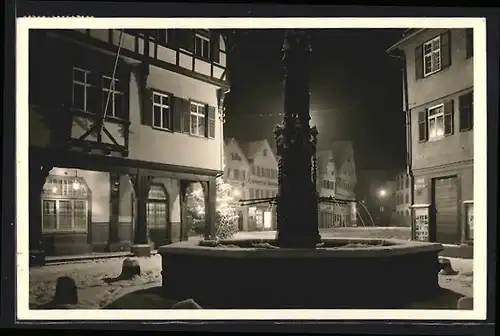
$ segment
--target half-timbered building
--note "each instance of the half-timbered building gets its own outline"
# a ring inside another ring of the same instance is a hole
[[[204,29],[156,29],[146,30],[86,29],[34,30],[30,31],[29,107],[30,223],[29,228],[31,261],[42,263],[45,255],[62,255],[133,250],[135,255],[148,255],[155,246],[187,239],[185,197],[187,186],[192,182],[201,182],[205,195],[207,214],[206,236],[213,235],[215,216],[215,179],[222,171],[223,153],[222,100],[228,88],[225,74],[226,56],[224,38],[215,31]]]

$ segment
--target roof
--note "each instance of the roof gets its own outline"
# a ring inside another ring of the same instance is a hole
[[[331,143],[330,147],[331,149],[333,158],[335,162],[336,168],[337,170],[341,170],[340,169],[348,157],[353,157],[354,153],[354,151],[353,146],[351,141],[338,141]]]
[[[247,157],[247,158],[252,159],[253,159],[261,148],[266,144],[267,140],[258,140],[256,141],[240,142],[240,146],[243,151]]]
[[[387,49],[386,52],[389,53],[397,49],[405,42],[420,33],[426,29],[424,28],[409,28],[411,29],[406,29],[405,31],[399,40],[394,44]]]

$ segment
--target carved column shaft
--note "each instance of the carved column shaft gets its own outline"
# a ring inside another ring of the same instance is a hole
[[[146,205],[148,195],[152,180],[152,177],[145,175],[139,170],[136,174],[131,177],[136,197],[136,208],[137,210],[135,218],[134,244],[139,245],[148,244],[147,216],[147,212]]]
[[[113,245],[119,243],[119,235],[118,231],[119,221],[119,215],[120,193],[120,175],[111,173],[110,176],[110,212],[108,245],[110,250],[114,250]]]

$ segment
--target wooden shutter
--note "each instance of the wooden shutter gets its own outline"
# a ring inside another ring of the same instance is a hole
[[[144,125],[148,126],[152,126],[153,112],[153,92],[152,90],[148,88],[144,88],[143,91],[141,122]]]
[[[183,130],[182,125],[183,119],[182,108],[183,110],[182,99],[179,97],[173,97],[173,128],[174,132],[178,132],[182,133]]]
[[[447,67],[451,65],[451,50],[450,31],[448,31],[442,34],[441,35],[440,41],[441,59],[441,67],[442,69]]]
[[[418,45],[415,49],[415,73],[416,79],[420,79],[423,78],[424,70],[423,51],[423,45]]]
[[[449,100],[444,103],[444,133],[445,135],[449,135],[453,134],[454,130],[454,102],[453,100]]]
[[[460,96],[459,99],[459,125],[460,131],[467,131],[473,129],[473,91],[468,93]]]
[[[205,136],[209,138],[215,138],[215,124],[216,108],[213,106],[207,105],[206,122],[205,132]]]
[[[188,100],[182,99],[181,105],[182,121],[182,128],[184,133],[190,133],[190,103]]]
[[[473,56],[473,30],[472,28],[468,28],[465,32],[466,38],[465,36],[466,48],[466,58],[469,58]]]
[[[418,123],[419,127],[418,131],[419,135],[419,142],[423,142],[428,140],[428,127],[427,110],[423,110],[418,112]]]
[[[210,31],[210,44],[211,48],[210,53],[211,60],[218,63],[220,60],[219,45],[220,41],[220,37],[219,33],[212,31]]]

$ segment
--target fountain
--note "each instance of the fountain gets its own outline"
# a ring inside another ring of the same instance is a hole
[[[316,190],[316,164],[315,160],[317,129],[310,126],[309,103],[309,60],[311,51],[307,34],[298,30],[288,30],[283,48],[285,73],[284,86],[284,120],[275,130],[279,158],[278,195],[274,198],[252,200],[247,204],[269,202],[277,205],[277,233],[275,239],[239,240],[184,241],[158,248],[162,258],[163,291],[168,298],[180,300],[192,298],[205,309],[329,309],[344,308],[363,309],[405,308],[414,302],[434,297],[438,291],[438,253],[443,249],[440,244],[381,239],[341,238],[322,239],[318,230],[318,202],[336,201],[319,197]]]

